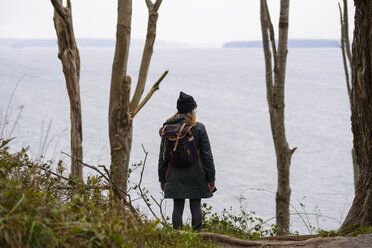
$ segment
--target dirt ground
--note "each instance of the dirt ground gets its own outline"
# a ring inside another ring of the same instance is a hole
[[[250,247],[255,248],[268,247],[272,248],[279,247],[292,248],[296,247],[311,248],[372,248],[372,234],[368,234],[360,235],[357,237],[327,237],[327,238],[311,236],[310,235],[304,236],[294,236],[280,237],[279,239],[275,237],[251,241],[242,240],[230,237],[223,235],[216,235],[209,233],[203,233],[204,238],[212,240],[216,242],[218,248],[227,248]]]

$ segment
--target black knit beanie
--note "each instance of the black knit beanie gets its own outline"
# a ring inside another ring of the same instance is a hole
[[[189,95],[188,95],[181,91],[180,94],[180,95],[177,101],[177,109],[179,113],[184,114],[185,114],[193,110],[193,109],[197,107],[197,105],[193,97]]]

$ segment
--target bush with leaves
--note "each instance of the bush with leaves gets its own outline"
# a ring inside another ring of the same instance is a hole
[[[212,211],[212,207],[207,205],[205,202],[202,206],[203,220],[203,225],[202,227],[204,231],[218,233],[244,239],[254,240],[260,237],[265,236],[274,236],[276,233],[276,226],[273,224],[270,225],[262,219],[256,216],[254,211],[246,211],[240,199],[240,206],[238,212],[234,213],[232,206],[228,209],[224,209],[221,214]]]
[[[122,202],[114,200],[113,193],[105,194],[101,176],[88,177],[85,183],[73,181],[67,176],[62,162],[58,163],[56,171],[51,170],[51,163],[39,164],[32,161],[26,154],[26,150],[13,154],[9,153],[9,140],[0,140],[0,247],[213,247],[212,243],[202,240],[200,236],[194,233],[181,234],[168,228],[159,228],[159,221],[139,220],[132,215],[130,211],[125,211]]]

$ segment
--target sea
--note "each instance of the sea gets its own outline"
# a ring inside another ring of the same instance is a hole
[[[176,103],[180,90],[192,95],[197,103],[197,119],[206,126],[215,162],[217,191],[212,198],[202,200],[212,207],[212,211],[221,214],[225,208],[238,215],[241,208],[264,220],[268,220],[275,216],[275,195],[277,184],[277,166],[270,125],[266,93],[263,48],[160,48],[154,51],[147,82],[145,95],[165,70],[170,70],[159,89],[134,119],[134,128],[131,164],[139,164],[145,157],[143,146],[148,153],[142,185],[157,199],[162,199],[157,173],[160,139],[158,132],[164,121],[176,112]],[[290,48],[288,52],[285,92],[285,124],[289,148],[298,147],[292,158],[290,173],[291,201],[291,232],[314,233],[317,229],[332,230],[339,228],[351,205],[354,195],[352,160],[351,154],[352,140],[349,103],[340,48]],[[26,146],[31,157],[42,162],[63,160],[70,167],[69,158],[60,152],[70,153],[70,135],[69,102],[61,63],[57,56],[57,48],[9,48],[1,47],[0,52],[0,131],[3,138],[15,137],[11,145],[14,152]],[[111,72],[114,52],[113,48],[80,47],[81,67],[80,85],[82,108],[84,162],[93,165],[110,165],[110,154],[108,132],[108,110]],[[132,93],[135,88],[143,49],[134,48],[129,52],[128,73],[132,78]],[[164,208],[167,215],[171,215],[173,200],[164,200]],[[139,200],[133,204],[146,214],[151,215],[144,203]],[[138,182],[139,170],[131,175],[131,184]],[[84,177],[96,174],[92,170],[84,168]],[[190,221],[190,211],[186,206],[184,221]],[[131,198],[138,197],[134,191]],[[267,223],[276,223],[274,219]]]

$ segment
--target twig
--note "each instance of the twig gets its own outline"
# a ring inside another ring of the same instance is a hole
[[[252,187],[247,189],[251,190],[262,191],[276,195],[275,194],[277,193],[261,188],[256,188]]]
[[[295,210],[296,214],[300,217],[306,227],[310,234],[312,233],[311,229],[306,222],[302,216],[303,215],[300,215],[296,208],[290,203],[289,203],[291,207]],[[305,212],[306,214],[304,215],[307,215],[307,213]]]
[[[46,152],[44,153],[45,148],[47,144],[47,142],[48,136],[51,128],[52,122],[52,118],[49,122],[46,132],[45,137],[44,135],[44,140],[42,144],[39,156],[39,161],[40,159],[43,163],[44,159],[42,161],[42,158],[46,153]],[[51,140],[50,141],[51,143]]]
[[[12,135],[21,116],[24,108],[24,105],[21,105],[20,110],[15,120],[12,128],[8,136],[9,139]],[[1,120],[0,123],[1,125]]]
[[[79,183],[73,180],[63,176],[52,171],[44,168],[40,166],[34,166],[37,168],[45,171],[51,174],[67,181],[75,183],[81,185],[85,185],[81,183]]]
[[[89,190],[94,189],[107,190],[111,189],[110,186],[106,185],[95,186],[89,185],[84,185],[85,189]],[[70,186],[58,186],[55,188],[63,190],[73,190],[77,188]]]
[[[159,208],[160,214],[162,218],[163,222],[162,224],[165,225],[166,223],[166,219],[163,213],[163,208],[162,208],[164,200],[165,200],[164,195],[163,197],[160,201],[160,204],[151,194],[151,197],[156,204]]]
[[[298,215],[302,220],[305,224],[307,228],[309,228],[308,227],[305,220],[300,216],[303,215],[312,215],[320,217],[322,217],[326,218],[331,219],[341,224],[341,222],[340,220],[333,217],[328,216],[314,213],[307,213],[306,211],[303,213],[298,212],[296,208],[292,205],[294,204],[289,203],[291,207],[295,210],[296,213],[288,214],[291,215]],[[262,188],[247,188],[250,190],[263,191],[269,193],[274,194],[276,193]],[[264,222],[262,224],[266,223],[271,220],[276,218],[277,217],[274,217],[270,218]],[[304,207],[303,209],[305,210]],[[250,230],[252,230],[251,228]]]
[[[7,119],[7,117],[9,109],[12,99],[19,84],[26,76],[31,77],[29,74],[24,74],[17,82],[15,87],[12,92],[10,98],[8,102],[7,108],[4,118],[4,124],[3,124],[1,132],[0,137],[3,137],[3,134]]]
[[[148,153],[145,149],[144,145],[142,143],[142,147],[145,154],[145,156],[144,160],[142,164],[142,168],[141,170],[139,182],[137,185],[139,192],[139,196],[141,197],[136,199],[136,200],[142,198],[144,201],[146,205],[152,214],[156,219],[160,220],[160,218],[159,218],[151,207],[148,201],[148,199],[144,190],[141,186],[144,172],[146,164]],[[164,197],[160,202],[160,204],[151,194],[150,196],[151,198],[159,208],[162,221],[160,223],[164,226],[166,226],[166,219],[163,213],[162,206],[162,204],[164,200]]]
[[[82,165],[92,169],[98,172],[106,181],[110,182],[112,181],[108,178],[107,178],[105,174],[100,171],[100,170],[95,167],[90,165],[78,160],[78,162],[82,164]],[[61,153],[71,158],[72,156],[62,151],[61,152]]]
[[[139,188],[141,198],[143,199],[146,205],[150,211],[156,219],[160,219],[158,217],[153,210],[150,205],[145,195],[141,186],[144,172],[147,159],[148,153],[145,149],[142,143],[142,147],[145,154],[144,163],[143,161],[142,169],[140,175],[140,177],[138,185],[138,190]]]

